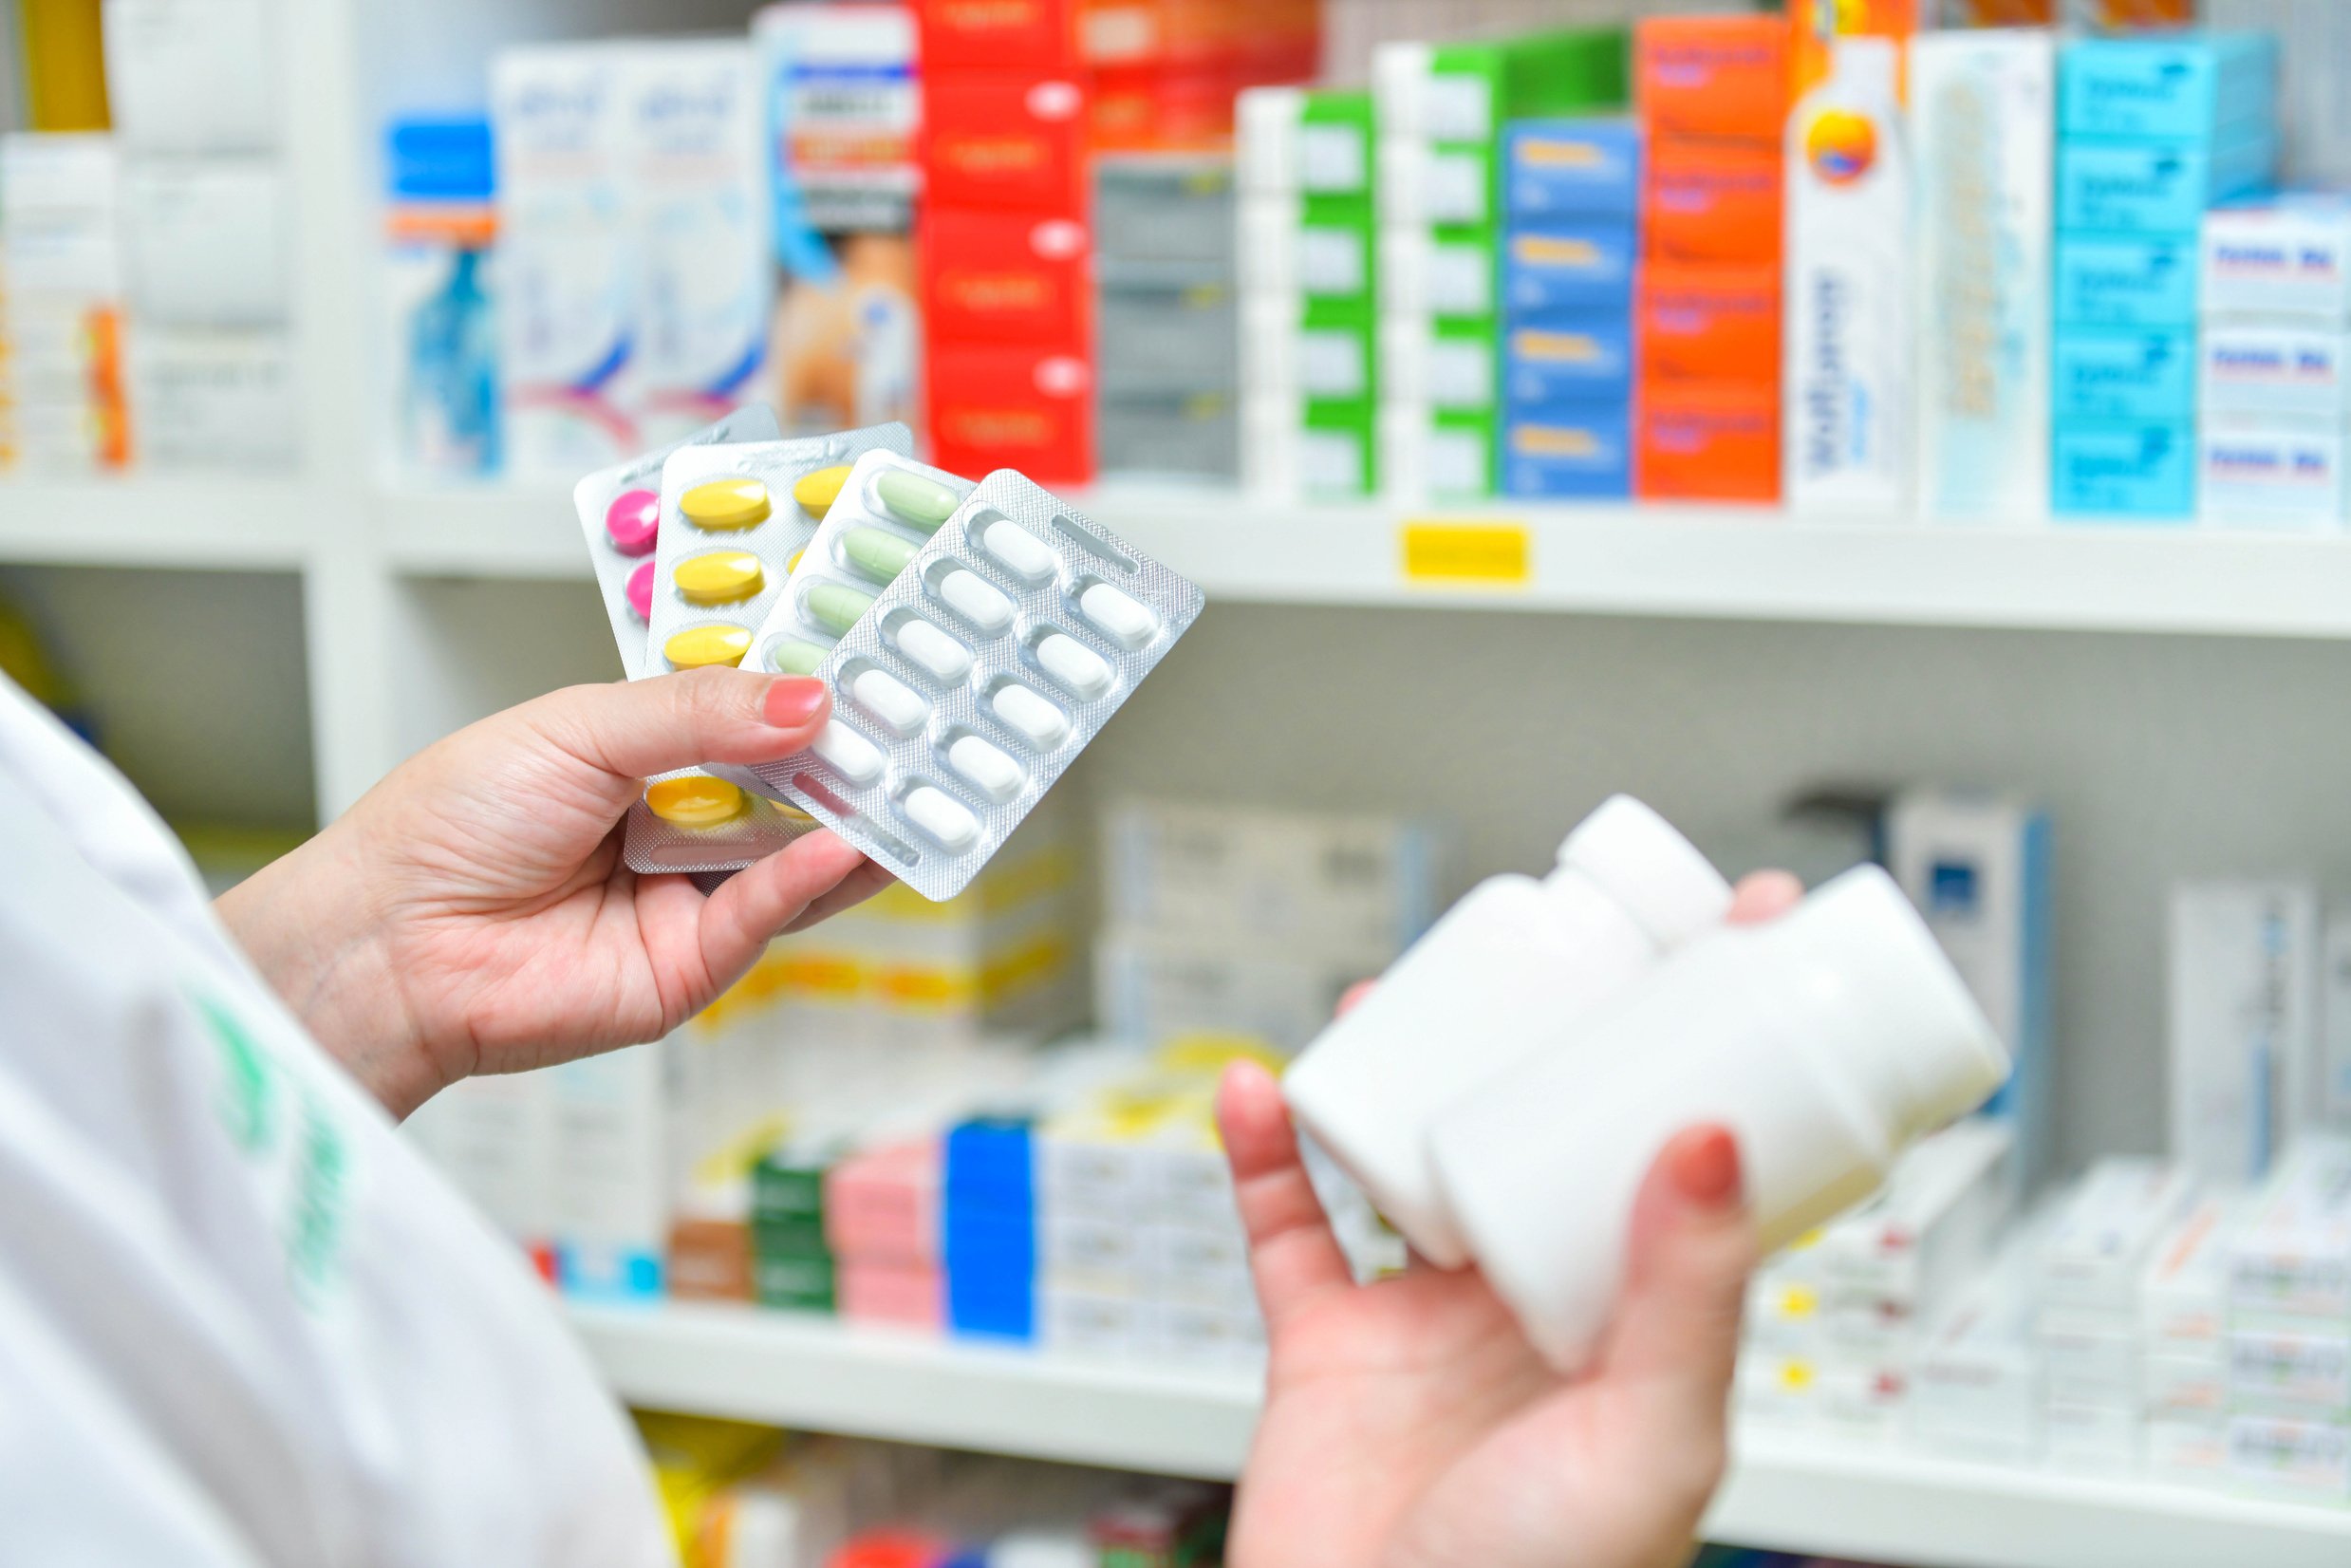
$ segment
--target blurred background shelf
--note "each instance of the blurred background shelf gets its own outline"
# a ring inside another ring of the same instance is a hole
[[[1469,607],[1525,611],[1837,624],[2351,639],[2351,540],[2135,528],[1929,529],[1910,522],[1799,522],[1775,510],[1746,508],[1340,505],[1290,503],[1206,489],[1101,487],[1073,497],[1094,517],[1203,585],[1213,599],[1277,605]],[[377,495],[378,532],[396,569],[411,576],[586,580],[588,569],[568,495],[550,486],[392,489]],[[1408,575],[1403,531],[1422,527],[1500,528],[1524,538],[1523,580],[1468,583]]]
[[[262,481],[159,476],[49,482],[28,478],[0,480],[0,561],[62,565],[298,570],[307,564],[320,520],[321,492],[290,479]],[[340,504],[358,505],[360,497],[348,495]]]
[[[888,1439],[1215,1479],[1238,1475],[1258,1409],[1256,1380],[1229,1371],[1186,1372],[1052,1357],[847,1326],[833,1320],[724,1307],[619,1308],[574,1305],[570,1314],[601,1370],[631,1403]],[[2189,1490],[1814,1447],[1755,1433],[1741,1441],[1731,1479],[1707,1522],[1708,1539],[1785,1550],[1932,1563],[1945,1568],[2189,1568],[2257,1562],[2267,1568],[2334,1568],[2351,1557],[2351,1511],[2206,1495]]]

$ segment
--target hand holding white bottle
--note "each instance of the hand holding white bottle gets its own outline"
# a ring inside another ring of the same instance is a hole
[[[1446,1268],[1467,1261],[1460,1232],[1444,1206],[1427,1161],[1427,1133],[1437,1114],[1555,1040],[1577,1020],[1637,980],[1667,952],[1724,923],[1732,889],[1694,847],[1652,810],[1621,794],[1605,802],[1561,844],[1556,868],[1545,878],[1500,875],[1474,888],[1398,961],[1363,1002],[1316,1037],[1284,1079],[1284,1092],[1297,1122],[1362,1188],[1423,1258]]]

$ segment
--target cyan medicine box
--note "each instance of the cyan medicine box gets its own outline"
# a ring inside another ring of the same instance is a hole
[[[2055,320],[2062,325],[2162,327],[2193,326],[2198,317],[2198,246],[2187,239],[2156,236],[2109,236],[2060,234],[2055,248]]]
[[[2184,32],[2168,36],[2083,40],[2065,47],[2060,58],[2060,136],[2129,137],[2191,140],[2211,138],[2273,115],[2278,61],[2275,36],[2257,32]]]
[[[2056,420],[2119,420],[2162,422],[2192,420],[2196,414],[2196,341],[2193,329],[2060,328],[2055,335],[2052,352],[2052,412]]]
[[[2223,142],[2062,140],[2058,151],[2058,220],[2061,231],[2198,235],[2206,209],[2269,185],[2279,154],[2275,129],[2267,126]]]
[[[2052,512],[2061,516],[2089,521],[2104,519],[2189,521],[2193,512],[2195,482],[2195,431],[2191,423],[2101,423],[2058,424],[2053,433]]]
[[[1502,381],[1505,401],[1515,408],[1536,407],[1609,394],[1622,394],[1631,384],[1633,365],[1633,330],[1628,315],[1595,313],[1535,325],[1515,325],[1505,333]]]
[[[1630,311],[1638,249],[1637,232],[1630,222],[1594,221],[1536,231],[1515,230],[1504,240],[1502,271],[1504,308],[1515,317],[1598,309]]]

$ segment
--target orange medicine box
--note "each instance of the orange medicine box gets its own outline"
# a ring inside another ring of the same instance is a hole
[[[1660,141],[1651,144],[1645,171],[1643,252],[1653,262],[1776,266],[1782,258],[1782,159],[1779,150],[1732,144]]]
[[[1635,409],[1634,494],[1641,498],[1772,502],[1779,498],[1782,434],[1778,388],[1660,383],[1641,387]]]
[[[1076,341],[1084,335],[1092,289],[1089,277],[1090,243],[1086,227],[1071,218],[1036,213],[958,209],[933,205],[924,215],[921,229],[924,318],[933,341],[1022,343]]]
[[[968,208],[1009,208],[1073,215],[1085,211],[1089,93],[1078,80],[1011,74],[954,73],[925,78],[921,147],[925,203]]]
[[[1771,267],[1697,267],[1656,262],[1641,270],[1635,289],[1636,368],[1641,382],[1729,383],[1763,387],[1776,386],[1781,375],[1782,313],[1780,271]]]
[[[1780,146],[1789,107],[1788,29],[1783,19],[1766,14],[1649,18],[1636,26],[1634,46],[1635,104],[1651,140],[1673,138],[1730,140]]]

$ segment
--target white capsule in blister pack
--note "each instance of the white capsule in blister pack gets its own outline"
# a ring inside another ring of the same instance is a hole
[[[645,672],[649,611],[656,567],[655,556],[661,509],[659,489],[663,462],[683,447],[774,441],[780,430],[771,408],[754,404],[736,409],[721,420],[674,444],[586,476],[573,489],[575,508],[626,677],[633,680]]]
[[[747,666],[792,674],[811,674],[974,489],[972,482],[890,452],[875,451],[859,457],[756,634]],[[948,656],[918,639],[909,657]]]
[[[903,423],[889,423],[824,437],[724,447],[686,448],[673,455],[662,470],[661,530],[652,591],[646,668],[651,672],[743,663],[758,628],[847,476],[848,466],[869,450],[910,451],[912,434]]]
[[[1204,604],[1200,588],[1126,545],[1017,473],[1003,469],[981,481],[827,656],[817,672],[834,690],[835,718],[823,746],[751,772],[778,794],[801,805],[926,898],[942,901],[961,891],[1191,624]]]

